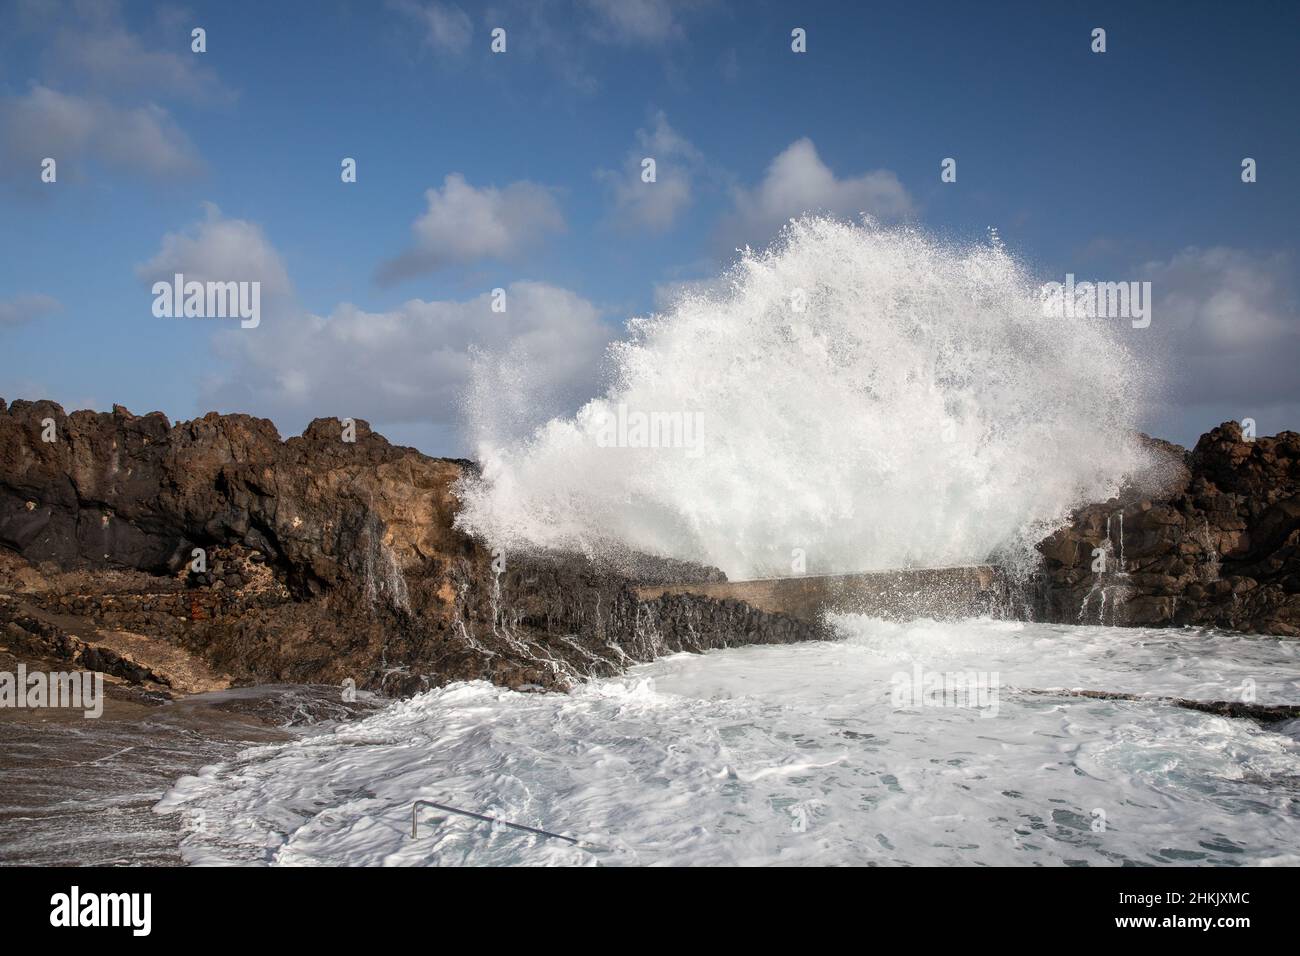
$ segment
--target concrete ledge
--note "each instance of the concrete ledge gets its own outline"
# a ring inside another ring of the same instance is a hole
[[[1003,571],[989,564],[958,567],[894,570],[856,574],[776,578],[741,581],[688,583],[637,587],[637,598],[649,601],[667,594],[691,594],[718,600],[737,600],[765,612],[784,614],[804,620],[816,619],[825,611],[859,613],[891,619],[968,617],[974,615],[1017,616],[1013,588]]]

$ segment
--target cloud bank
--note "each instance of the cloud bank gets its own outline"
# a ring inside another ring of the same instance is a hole
[[[510,259],[536,245],[548,234],[563,232],[566,227],[560,208],[550,190],[527,181],[515,182],[504,188],[471,186],[459,172],[445,176],[442,189],[432,188],[426,191],[427,210],[411,225],[412,243],[408,250],[381,265],[375,279],[383,286],[453,265],[465,264],[484,259]]]

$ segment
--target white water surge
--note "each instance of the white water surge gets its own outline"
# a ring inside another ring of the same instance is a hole
[[[287,743],[262,747],[178,781],[156,809],[182,815],[185,860],[275,865],[636,864],[1300,864],[1300,721],[1267,726],[1178,707],[1157,695],[1276,704],[1300,701],[1296,642],[1210,631],[1050,625],[986,620],[895,623],[843,614],[832,619],[841,640],[673,656],[563,694],[513,692],[481,682],[455,684],[396,703],[374,716]],[[609,393],[518,441],[508,420],[534,391],[525,376],[508,395],[491,392],[519,369],[489,370],[474,395],[484,475],[463,488],[462,524],[498,546],[570,548],[601,554],[634,550],[715,564],[734,577],[789,573],[795,549],[806,551],[808,573],[1017,559],[1079,503],[1104,500],[1144,462],[1129,436],[1144,389],[1139,367],[1104,319],[1044,319],[1033,280],[998,244],[959,249],[916,233],[812,220],[794,223],[773,250],[743,258],[721,291],[685,297],[669,312],[631,324],[631,339],[613,350]],[[956,707],[896,695],[898,677],[974,672],[997,690]],[[429,800],[599,844],[585,848],[426,808],[412,839],[412,804]],[[628,424],[654,413],[679,416],[678,447],[656,447]],[[1070,697],[1060,687],[1144,695],[1140,701]]]
[[[378,715],[294,742],[261,747],[179,781],[157,810],[180,813],[188,830],[181,852],[190,863],[234,862],[266,865],[651,864],[1300,864],[1300,722],[1267,727],[1151,701],[1098,700],[1024,693],[1031,688],[1078,687],[1206,699],[1238,699],[1249,680],[1261,704],[1300,699],[1296,642],[1215,632],[1054,626],[985,620],[896,624],[844,615],[835,620],[843,641],[676,655],[567,694],[521,694],[482,683],[457,684],[395,704]],[[896,708],[890,679],[919,665],[924,671],[994,671],[1000,680],[997,714],[966,707]],[[416,799],[432,800],[589,840],[606,849],[585,849],[424,809],[417,839],[410,837],[411,807]]]
[[[512,438],[496,410],[519,405],[498,391],[505,375],[487,374],[471,400],[483,476],[465,487],[461,526],[507,548],[537,546],[597,553],[627,549],[713,564],[734,578],[790,574],[796,549],[803,549],[809,574],[1016,559],[1079,504],[1107,499],[1141,462],[1132,437],[1146,378],[1120,337],[1133,329],[1104,319],[1043,317],[1036,281],[997,243],[961,248],[912,231],[811,219],[792,223],[769,251],[745,254],[714,291],[687,295],[666,312],[629,323],[629,339],[611,349],[608,394],[589,402],[571,419],[553,419],[524,441]],[[511,367],[521,393],[529,386]]]

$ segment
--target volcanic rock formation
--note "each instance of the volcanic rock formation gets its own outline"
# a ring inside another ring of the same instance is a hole
[[[1226,422],[1201,437],[1191,452],[1165,442],[1151,442],[1163,462],[1156,467],[1158,482],[1134,482],[1134,488],[1114,500],[1079,510],[1069,525],[1038,545],[1045,558],[1039,596],[1039,615],[1053,621],[1131,625],[1199,625],[1286,636],[1300,636],[1300,434],[1290,431],[1246,441],[1237,422]]]
[[[660,654],[756,642],[784,642],[825,636],[819,624],[754,609],[743,603],[676,594],[640,601],[633,586],[657,580],[717,580],[720,572],[675,562],[640,562],[635,571],[600,565],[579,556],[495,555],[453,527],[456,482],[474,466],[468,461],[432,458],[390,443],[356,420],[354,442],[337,419],[317,419],[301,436],[282,441],[269,420],[215,413],[173,425],[160,412],[137,417],[118,405],[111,413],[66,412],[52,402],[0,402],[0,633],[12,647],[84,661],[86,653],[108,660],[112,647],[139,646],[121,635],[146,635],[239,682],[339,683],[401,695],[453,680],[483,678],[508,686],[562,689],[580,677],[610,675]],[[139,654],[115,663],[120,673],[167,684]]]
[[[734,599],[716,569],[638,557],[619,566],[574,555],[495,555],[454,527],[457,482],[476,467],[469,461],[434,458],[391,444],[359,420],[349,430],[337,419],[317,419],[299,436],[282,441],[269,420],[213,413],[173,425],[161,414],[65,412],[53,402],[0,402],[0,643],[14,652],[76,662],[164,695],[253,682],[330,683],[402,695],[454,680],[482,678],[513,688],[564,689],[582,677],[611,675],[664,653],[757,643],[782,643],[830,636],[816,617]],[[1291,432],[1247,442],[1232,422],[1205,435],[1192,452],[1152,440],[1158,462],[1119,498],[1079,510],[1069,525],[1039,545],[1044,557],[1034,596],[1035,617],[1073,623],[1214,625],[1270,634],[1300,636],[1300,436]]]

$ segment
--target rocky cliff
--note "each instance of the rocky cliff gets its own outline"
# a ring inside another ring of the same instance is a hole
[[[242,415],[211,415],[173,425],[161,414],[65,412],[53,402],[0,402],[0,628],[9,644],[63,657],[132,644],[123,635],[162,641],[236,681],[344,683],[400,695],[456,679],[484,678],[512,687],[563,688],[584,675],[609,675],[663,653],[753,642],[783,642],[824,636],[820,625],[757,610],[742,603],[678,595],[639,601],[633,587],[651,578],[717,578],[718,571],[677,564],[628,572],[569,555],[495,556],[453,527],[456,483],[473,465],[392,445],[359,420],[348,431],[338,419],[316,419],[301,436],[282,441],[271,422]],[[149,674],[148,663],[126,659],[119,666],[127,673]]]
[[[1038,615],[1053,621],[1137,625],[1206,625],[1264,634],[1300,636],[1300,434],[1289,432],[1244,441],[1239,424],[1228,421],[1201,437],[1192,452],[1164,442],[1151,442],[1162,462],[1158,469],[1163,488],[1140,482],[1118,498],[1080,510],[1068,526],[1039,545],[1045,559],[1039,586]]]
[[[816,618],[779,613],[744,601],[647,586],[724,580],[716,570],[678,563],[641,561],[629,570],[571,555],[495,555],[454,527],[457,482],[475,466],[392,445],[359,420],[353,432],[336,419],[318,419],[300,436],[283,441],[268,420],[216,413],[173,425],[161,414],[66,412],[52,402],[0,402],[0,646],[96,668],[164,694],[244,682],[336,683],[398,695],[459,679],[485,678],[506,686],[563,689],[584,676],[607,676],[667,652],[829,637]],[[1237,425],[1228,422],[1203,437],[1193,451],[1152,440],[1157,463],[1118,499],[1081,509],[1068,526],[1039,545],[1044,560],[1032,594],[1036,618],[1072,623],[1213,625],[1269,634],[1300,636],[1300,436],[1290,432],[1245,442]]]

